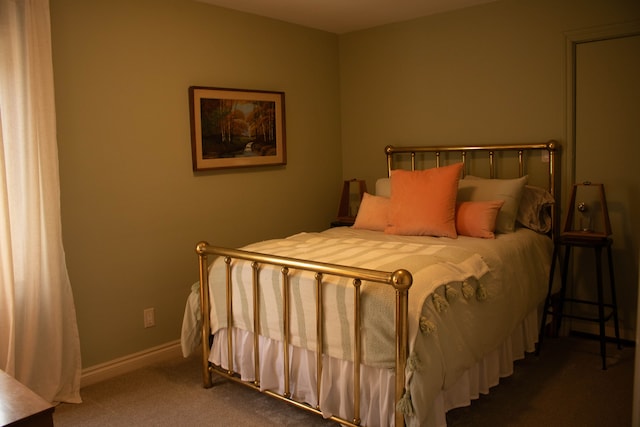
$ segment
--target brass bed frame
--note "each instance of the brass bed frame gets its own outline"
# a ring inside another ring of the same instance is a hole
[[[266,254],[235,249],[212,246],[203,241],[196,246],[199,262],[200,292],[202,324],[202,362],[203,384],[205,388],[213,387],[212,376],[214,372],[223,377],[250,387],[303,409],[322,415],[321,408],[296,401],[291,397],[289,371],[289,301],[289,269],[309,271],[315,274],[317,352],[316,371],[317,395],[320,400],[324,324],[322,306],[323,276],[328,275],[352,279],[354,298],[354,335],[355,339],[353,358],[353,415],[350,420],[335,416],[329,418],[347,426],[360,426],[360,370],[361,360],[360,309],[360,286],[363,280],[393,287],[396,295],[395,310],[395,399],[396,405],[405,393],[405,371],[408,348],[408,294],[413,281],[412,273],[403,269],[392,271],[380,271]],[[208,361],[211,342],[211,335],[209,318],[210,310],[208,270],[208,255],[223,257],[226,264],[226,293],[227,329],[233,326],[232,306],[233,302],[231,271],[231,260],[236,259],[250,261],[253,271],[253,305],[254,331],[260,331],[259,280],[259,268],[264,265],[271,265],[280,268],[283,293],[283,350],[284,394],[268,390],[260,390],[260,358],[259,335],[254,333],[254,355],[255,381],[242,381],[233,366],[233,338],[231,333],[227,333],[227,348],[229,364],[227,370]],[[555,196],[556,141],[544,143],[477,146],[385,147],[389,177],[394,164],[394,157],[409,156],[411,171],[416,169],[416,159],[424,154],[435,155],[436,168],[440,166],[442,153],[459,153],[466,172],[471,153],[485,153],[489,161],[489,178],[495,178],[495,153],[516,152],[519,176],[523,176],[525,171],[525,153],[542,152],[548,156],[548,191]],[[404,426],[404,414],[395,409],[395,426]],[[552,208],[552,224],[555,215]]]

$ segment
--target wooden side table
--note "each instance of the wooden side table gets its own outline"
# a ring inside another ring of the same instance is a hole
[[[537,352],[541,349],[548,314],[554,315],[556,322],[556,334],[560,328],[561,318],[572,318],[599,323],[600,350],[602,359],[602,368],[606,371],[606,344],[605,323],[613,317],[617,347],[621,349],[621,344],[619,332],[618,313],[615,288],[614,274],[611,249],[612,241],[611,237],[568,235],[562,235],[555,240],[549,278],[548,289],[543,311]],[[595,255],[595,269],[597,285],[597,301],[592,301],[574,298],[567,298],[566,289],[570,255],[572,247],[580,247],[593,248]],[[581,304],[594,305],[598,307],[598,317],[592,317],[564,314],[563,309],[566,302]],[[560,247],[565,247],[563,263],[561,270],[561,289],[556,306],[552,308],[552,289],[556,259],[560,256]],[[604,300],[602,268],[602,252],[604,248],[607,253],[608,267],[611,297],[611,301],[607,303]]]
[[[330,226],[333,227],[348,227],[353,226],[355,222],[355,218],[339,218],[331,222]]]
[[[0,425],[5,426],[23,426],[38,427],[53,426],[53,417],[54,407],[38,395],[6,373],[0,370]]]

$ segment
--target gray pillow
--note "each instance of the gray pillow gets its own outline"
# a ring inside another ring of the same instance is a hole
[[[503,200],[504,204],[498,213],[496,221],[496,232],[503,233],[509,233],[514,231],[520,203],[524,187],[528,180],[528,176],[514,179],[487,179],[469,175],[459,181],[458,192],[457,198],[458,203],[466,201],[486,201]]]

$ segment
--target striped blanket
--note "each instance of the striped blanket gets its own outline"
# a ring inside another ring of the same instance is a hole
[[[245,250],[371,269],[389,271],[404,268],[413,274],[414,279],[409,298],[409,333],[411,350],[420,327],[429,327],[421,323],[426,304],[446,304],[447,292],[464,293],[466,287],[477,287],[490,269],[480,255],[468,249],[446,245],[450,239],[435,239],[429,244],[415,243],[404,241],[379,241],[324,232],[326,233],[301,233],[285,239],[270,240],[245,246]],[[395,359],[395,334],[394,330],[395,292],[389,285],[364,282],[361,287],[363,363],[376,367],[392,367]],[[350,279],[327,276],[323,280],[323,305],[325,316],[325,354],[344,360],[353,360],[353,316],[354,298],[353,287]],[[290,271],[290,284],[291,344],[315,351],[317,346],[315,327],[315,280],[311,272]],[[260,270],[260,316],[261,334],[273,339],[282,340],[283,334],[282,309],[282,280],[279,268],[264,266]],[[248,262],[233,260],[232,268],[234,327],[253,331],[253,311],[252,270]],[[222,259],[216,259],[210,268],[211,322],[212,333],[226,326],[226,280],[225,265]]]

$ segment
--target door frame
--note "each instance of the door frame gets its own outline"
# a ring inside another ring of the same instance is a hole
[[[561,189],[566,190],[561,192],[562,200],[560,208],[562,212],[566,203],[565,199],[569,189],[575,182],[576,156],[576,72],[576,56],[577,46],[581,44],[635,36],[640,35],[640,20],[616,24],[565,32],[565,116],[565,139],[566,143],[563,163],[565,173],[561,174],[562,178]]]

